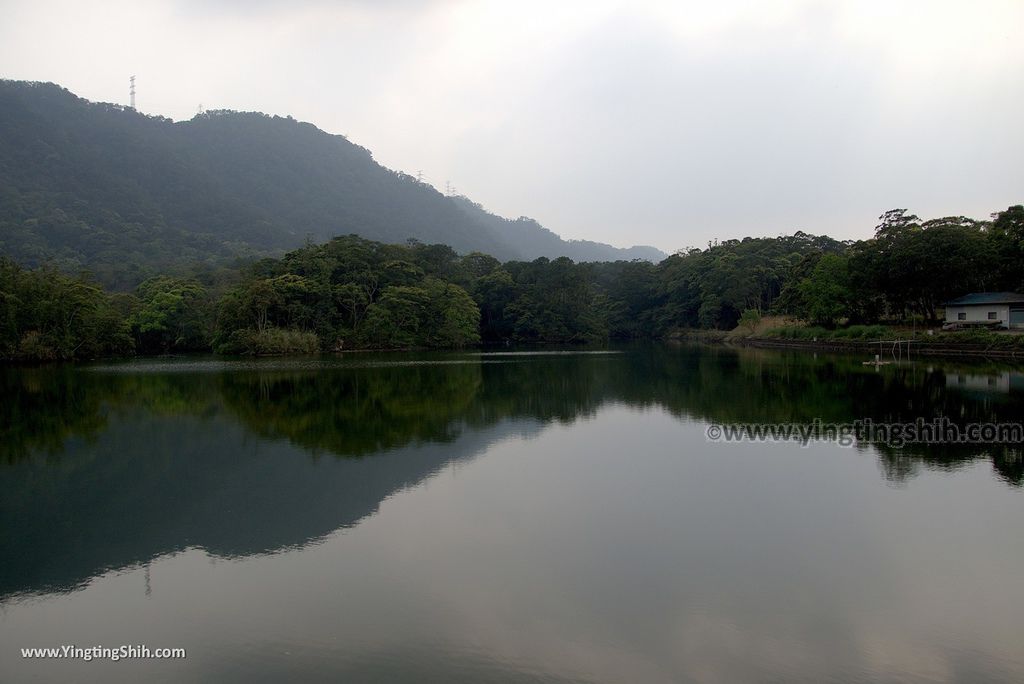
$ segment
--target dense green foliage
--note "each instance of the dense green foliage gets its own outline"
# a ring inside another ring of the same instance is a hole
[[[118,301],[88,279],[68,277],[49,267],[26,271],[8,259],[0,258],[0,358],[24,358],[40,360],[66,360],[127,353],[132,350],[132,342],[124,310]]]
[[[505,221],[460,198],[445,197],[428,184],[376,164],[368,150],[294,119],[217,110],[178,123],[115,105],[89,103],[54,85],[0,80],[0,251],[28,267],[50,262],[70,273],[87,268],[107,287],[126,291],[150,277],[179,272],[192,263],[230,266],[239,258],[280,254],[309,240],[320,241],[352,233],[384,242],[403,242],[410,238],[447,244],[463,252],[484,251],[504,259],[569,256],[575,259],[664,258],[652,247],[621,250],[603,244],[566,242],[530,220]]]
[[[678,327],[730,329],[736,326],[744,310],[765,312],[778,306],[786,285],[792,276],[808,258],[843,251],[844,245],[830,238],[798,232],[794,235],[777,238],[750,238],[715,243],[705,250],[692,250],[665,260],[657,269],[659,307],[654,310],[655,329],[665,331]]]
[[[957,218],[920,222],[900,209],[884,215],[873,239],[849,244],[796,232],[793,236],[726,241],[675,255],[656,265],[642,260],[578,264],[566,258],[502,262],[479,252],[461,256],[449,246],[411,241],[397,246],[373,242],[353,235],[297,249],[280,258],[265,258],[235,270],[201,270],[192,276],[158,276],[143,281],[131,295],[108,295],[88,277],[71,278],[48,267],[29,272],[6,260],[1,273],[3,358],[68,359],[136,352],[145,354],[213,350],[223,353],[272,354],[378,348],[452,348],[481,343],[564,343],[661,338],[685,328],[754,330],[765,313],[789,314],[818,327],[772,333],[780,337],[819,337],[845,323],[832,337],[865,339],[885,330],[876,324],[914,319],[933,323],[943,301],[976,290],[1015,290],[1024,287],[1024,208],[1015,205],[986,222]]]
[[[322,349],[433,347],[457,347],[479,342],[479,310],[467,292],[453,280],[463,262],[451,248],[439,245],[384,245],[352,236],[291,252],[282,259],[268,259],[258,262],[244,281],[226,292],[219,300],[214,344],[218,351],[233,353],[252,353],[253,331],[265,337],[268,330],[299,331],[315,335]],[[276,350],[265,347],[264,353]]]
[[[950,217],[921,222],[904,210],[894,210],[882,216],[874,240],[854,244],[849,257],[849,271],[856,276],[849,282],[847,288],[855,300],[864,303],[859,307],[847,307],[849,317],[860,320],[872,320],[884,316],[902,319],[909,315],[917,315],[929,320],[936,319],[936,311],[942,302],[970,292],[1018,289],[1021,284],[1020,253],[1004,255],[1009,259],[1017,258],[1016,268],[1009,264],[1003,274],[996,273],[997,247],[1001,239],[991,224],[961,217]]]
[[[129,320],[140,352],[166,352],[172,349],[183,351],[194,351],[208,348],[212,331],[210,313],[209,294],[206,288],[196,280],[184,280],[161,276],[144,281],[136,290],[137,301]]]

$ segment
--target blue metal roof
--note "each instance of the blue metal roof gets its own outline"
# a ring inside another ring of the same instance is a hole
[[[981,293],[973,293],[965,295],[956,299],[945,302],[942,306],[988,305],[986,304],[1015,304],[1019,303],[1024,304],[1024,294],[1009,292],[983,292]]]

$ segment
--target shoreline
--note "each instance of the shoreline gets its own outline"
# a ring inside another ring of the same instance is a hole
[[[855,353],[862,352],[870,354],[872,359],[879,349],[879,341],[861,340],[843,340],[827,339],[818,341],[750,336],[734,336],[725,331],[687,331],[671,335],[668,340],[680,342],[693,342],[721,346],[750,347],[770,349],[785,349]],[[904,349],[904,357],[921,356],[983,358],[1014,359],[1024,360],[1024,349],[1000,349],[985,345],[937,340],[905,339],[900,341],[909,343],[910,351],[909,356]],[[884,342],[881,355],[884,361],[889,355]]]
[[[870,340],[828,339],[815,340],[735,335],[730,331],[691,329],[674,332],[663,338],[648,340],[655,344],[695,344],[720,347],[818,351],[854,354],[865,353],[872,359],[879,353],[879,342]],[[75,360],[47,359],[0,359],[0,367],[37,367],[85,364],[115,360],[126,361],[140,359],[168,360],[201,357],[213,357],[221,359],[260,359],[302,356],[344,356],[352,354],[412,354],[428,352],[477,351],[507,350],[510,346],[498,343],[482,343],[475,345],[445,348],[407,347],[385,348],[357,348],[316,352],[311,354],[282,353],[246,354],[221,354],[211,351],[199,351],[170,354],[144,354],[124,356],[117,355]],[[920,356],[942,357],[983,358],[1024,361],[1024,349],[1000,348],[982,344],[938,340],[928,341],[920,339],[899,339],[903,346],[903,356],[910,358]],[[528,343],[512,345],[513,349],[532,348],[570,348],[581,351],[616,343],[609,341],[602,343],[580,344],[544,343]],[[882,360],[901,357],[898,349],[883,341],[881,351]],[[905,352],[909,342],[910,353]]]

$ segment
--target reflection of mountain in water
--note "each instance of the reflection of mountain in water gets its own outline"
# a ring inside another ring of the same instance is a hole
[[[498,439],[539,429],[533,421],[505,421],[481,430],[469,431],[450,443],[430,443],[391,450],[369,459],[311,459],[287,442],[253,439],[244,428],[222,416],[205,419],[140,414],[116,420],[92,445],[73,439],[57,464],[30,459],[0,471],[0,486],[5,493],[0,551],[5,560],[0,577],[0,596],[19,591],[67,590],[108,569],[125,567],[189,547],[199,547],[221,557],[252,555],[307,544],[373,514],[383,500],[402,489],[416,485],[450,463],[470,458]],[[28,483],[30,487],[11,498],[7,494]]]
[[[867,370],[855,359],[766,352],[647,347],[616,355],[516,358],[504,363],[470,363],[363,366],[331,365],[301,369],[272,365],[231,372],[103,373],[69,369],[12,370],[0,373],[0,389],[7,400],[0,408],[0,511],[0,593],[67,590],[108,569],[125,567],[193,545],[220,556],[251,555],[307,544],[374,513],[383,499],[430,476],[448,463],[471,457],[505,435],[537,432],[546,423],[591,415],[607,402],[662,407],[676,415],[718,422],[848,422],[860,417],[890,423],[945,415],[958,422],[1014,422],[1024,417],[1021,373],[976,365],[949,371],[920,364]],[[886,476],[899,482],[923,467],[951,469],[980,458],[988,458],[1004,480],[1017,486],[1023,479],[1019,445],[911,445],[902,449],[876,448]]]

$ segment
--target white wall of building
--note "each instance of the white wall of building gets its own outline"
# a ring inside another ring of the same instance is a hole
[[[995,312],[995,319],[1002,322],[1003,327],[1009,327],[1009,305],[1005,304],[982,304],[980,305],[973,305],[950,307],[946,307],[946,322],[956,323],[957,322],[990,322],[989,312]],[[965,318],[961,320],[957,314],[966,313]]]

